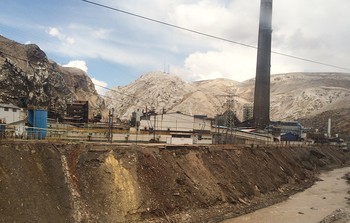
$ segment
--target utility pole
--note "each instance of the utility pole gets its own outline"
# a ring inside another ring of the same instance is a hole
[[[113,119],[114,113],[114,109],[113,107],[110,111],[109,109],[109,135],[108,139],[111,144],[113,140],[113,130],[112,132],[113,128]]]
[[[219,137],[219,119],[218,121],[219,117],[221,108],[221,106],[215,106],[216,109],[216,113],[217,111],[214,121],[213,125],[214,123],[216,126],[215,139],[214,137],[215,143],[216,144],[220,144]]]
[[[227,101],[228,112],[228,116],[225,118],[227,119],[226,122],[227,122],[226,126],[230,128],[226,130],[226,141],[228,141],[228,130],[230,130],[230,142],[232,143],[233,140],[232,139],[234,123],[234,118],[235,114],[234,109],[234,98],[232,97],[237,96],[230,93],[229,93]]]
[[[156,119],[157,114],[158,113],[154,112],[154,120],[153,135],[153,141],[155,144],[156,140],[156,124],[157,126]],[[160,94],[158,94],[157,97],[156,105],[155,112],[157,108],[158,109],[159,100]]]
[[[231,134],[230,141],[232,141],[233,130],[234,124],[234,119],[235,115],[234,108],[234,97],[236,96],[238,96],[229,91],[227,95],[216,95],[219,96],[224,96],[227,98],[225,103],[227,108],[223,115],[226,114],[224,118],[225,118],[225,124],[226,128],[225,137],[225,143],[229,142],[228,141],[228,133],[230,130],[230,136]]]
[[[258,44],[257,61],[256,72],[255,87],[254,98],[254,109],[253,114],[255,127],[259,129],[263,129],[269,124],[270,120],[270,78],[271,56],[271,47],[272,25],[272,0],[261,0],[260,13],[259,31]]]
[[[155,144],[156,140],[156,114],[154,114],[154,121],[153,136],[153,141]]]

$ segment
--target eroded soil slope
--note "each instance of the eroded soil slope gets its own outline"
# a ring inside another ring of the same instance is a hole
[[[173,222],[213,222],[247,212],[280,201],[290,194],[301,190],[315,182],[314,173],[323,168],[331,168],[347,164],[350,154],[335,148],[238,148],[230,146],[190,147],[172,147],[144,145],[111,145],[42,143],[2,142],[0,146],[0,222]]]

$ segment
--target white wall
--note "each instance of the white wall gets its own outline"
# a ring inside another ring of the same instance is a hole
[[[176,138],[172,137],[170,140],[170,144],[178,145],[189,144],[189,145],[193,144],[193,139],[191,138]]]
[[[179,113],[170,113],[166,114],[154,116],[151,116],[149,121],[145,120],[141,120],[140,125],[140,129],[142,130],[146,128],[149,129],[149,128],[153,128],[155,126],[156,131],[193,131],[194,119],[194,117],[187,115],[186,115]]]
[[[20,119],[20,109],[18,108],[12,108],[11,106],[7,107],[3,106],[5,107],[0,107],[0,119],[6,122],[6,124],[8,124],[19,121]]]
[[[194,118],[194,122],[193,127],[194,130],[198,130],[211,131],[211,120],[198,118]]]

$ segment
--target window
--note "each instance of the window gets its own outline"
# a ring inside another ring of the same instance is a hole
[[[5,106],[4,111],[9,111],[9,109],[10,108],[6,107]]]
[[[15,108],[11,109],[14,111],[12,112],[17,112],[17,109]]]
[[[174,138],[191,138],[191,135],[179,134],[175,134],[171,136]]]

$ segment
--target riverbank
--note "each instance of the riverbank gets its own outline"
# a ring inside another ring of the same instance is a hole
[[[312,185],[316,179],[314,174],[321,170],[349,165],[350,153],[331,147],[318,148],[314,147],[239,147],[218,145],[208,146],[184,146],[108,144],[49,142],[36,142],[0,142],[0,214],[2,222],[45,222],[55,219],[59,222],[210,222],[216,222],[239,215],[282,201],[291,195]]]
[[[349,189],[345,198],[347,201],[348,206],[340,209],[338,209],[336,210],[329,215],[320,222],[321,223],[345,223],[350,222],[350,206],[349,208],[350,203],[350,199],[348,196],[350,193],[350,172],[343,177],[346,180],[349,187]]]
[[[340,215],[343,220],[344,218],[344,212],[339,211],[348,208],[348,196],[349,186],[344,176],[350,172],[350,167],[347,167],[325,172],[319,175],[320,180],[315,183],[312,187],[307,189],[304,191],[291,196],[286,201],[261,209],[249,214],[232,219],[223,221],[222,223],[278,223],[282,222],[287,223],[318,223],[322,220],[323,223],[329,223],[333,221],[323,220],[326,217],[330,219],[340,219]],[[335,213],[331,213],[335,210],[337,210]]]

